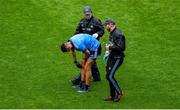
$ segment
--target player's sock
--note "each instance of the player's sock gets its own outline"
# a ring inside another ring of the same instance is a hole
[[[85,81],[81,81],[80,83],[80,87],[81,89],[85,88]]]

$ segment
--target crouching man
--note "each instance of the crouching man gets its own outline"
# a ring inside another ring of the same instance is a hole
[[[80,90],[76,92],[82,93],[87,92],[88,92],[90,85],[92,74],[91,69],[92,65],[96,60],[96,58],[100,57],[101,52],[101,48],[100,43],[97,39],[88,34],[77,34],[70,38],[68,42],[62,44],[61,47],[61,51],[64,52],[70,52],[72,55],[74,62],[74,63],[77,67],[81,68],[81,79]],[[84,52],[82,53],[84,54],[80,64],[77,62],[75,50],[80,51]]]

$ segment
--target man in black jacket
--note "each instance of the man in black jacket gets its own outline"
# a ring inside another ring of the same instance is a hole
[[[96,38],[97,40],[101,39],[99,38],[102,37],[104,33],[104,28],[100,20],[96,18],[92,15],[92,11],[90,7],[89,6],[85,6],[83,10],[84,16],[84,18],[80,20],[80,23],[78,25],[74,34],[81,34],[79,33],[89,34]],[[97,64],[95,61],[94,64],[93,64],[91,69],[92,71],[93,81],[99,81],[101,80],[100,75]],[[75,78],[75,79],[72,80],[73,85],[78,85],[80,82],[81,77],[79,73]]]
[[[106,60],[108,56],[107,54],[109,54],[109,57],[107,63],[106,69],[107,75],[106,73],[106,78],[109,82],[110,90],[110,96],[105,99],[105,101],[111,101],[118,102],[123,95],[123,93],[121,89],[118,84],[118,83],[114,77],[115,73],[122,63],[123,63],[125,47],[125,37],[123,33],[117,28],[116,28],[114,20],[110,19],[108,19],[104,24],[105,28],[110,32],[109,44],[106,45],[106,54],[103,59]]]

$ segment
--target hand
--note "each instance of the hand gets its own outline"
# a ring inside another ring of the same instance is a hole
[[[103,61],[107,61],[109,54],[110,54],[109,51],[106,51],[104,57],[103,56]]]
[[[110,44],[107,44],[106,46],[106,50],[109,50]]]
[[[92,35],[95,39],[96,38],[98,37],[98,34],[96,33]]]
[[[104,62],[106,62],[108,58],[108,56],[104,56],[103,59]]]
[[[79,62],[75,61],[74,60],[74,64],[77,66],[75,67],[82,68],[82,66]]]

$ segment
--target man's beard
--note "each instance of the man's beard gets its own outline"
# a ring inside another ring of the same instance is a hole
[[[108,28],[107,31],[110,32],[110,28]]]
[[[92,16],[87,16],[89,17],[85,17],[86,20],[90,20]]]

